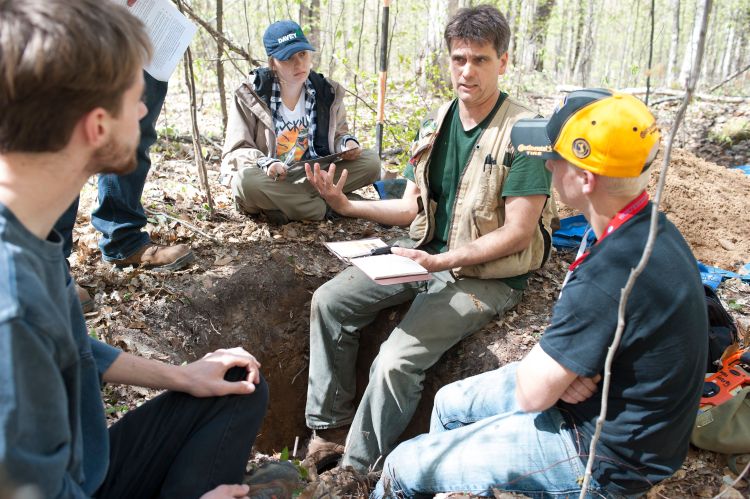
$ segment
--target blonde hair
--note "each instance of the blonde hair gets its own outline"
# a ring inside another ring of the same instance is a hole
[[[599,181],[603,186],[607,193],[614,196],[636,196],[645,190],[649,182],[651,170],[650,168],[636,177],[610,177],[597,175]]]
[[[650,178],[651,169],[649,168],[636,177],[610,177],[594,173],[579,167],[568,161],[569,166],[580,172],[588,172],[597,177],[597,181],[609,195],[616,196],[636,196],[645,190],[648,185]]]
[[[69,141],[75,125],[83,115],[98,107],[104,108],[115,116],[120,113],[123,93],[133,85],[138,71],[152,56],[152,47],[142,24],[126,8],[107,1],[91,0],[0,0],[0,123],[0,153],[15,152],[54,152],[63,148]]]

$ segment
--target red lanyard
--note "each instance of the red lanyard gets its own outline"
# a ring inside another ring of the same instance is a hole
[[[648,193],[644,191],[621,210],[611,219],[604,232],[595,244],[599,244],[605,238],[635,216],[647,206],[649,199]],[[580,256],[570,265],[569,270],[571,272],[581,264],[589,254],[589,250]]]

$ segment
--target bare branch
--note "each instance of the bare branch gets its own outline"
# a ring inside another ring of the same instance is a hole
[[[232,42],[196,14],[186,5],[179,0],[173,0],[184,13],[203,28],[211,36],[217,41],[225,45],[227,49],[237,54],[255,66],[261,66],[263,62],[253,57],[246,51]]]

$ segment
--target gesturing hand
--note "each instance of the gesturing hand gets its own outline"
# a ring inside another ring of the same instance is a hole
[[[206,355],[201,359],[181,367],[187,378],[187,385],[183,391],[197,397],[221,396],[231,394],[247,394],[255,392],[255,385],[260,382],[260,364],[255,357],[240,347],[229,349],[220,349]],[[247,377],[241,381],[231,382],[224,379],[226,372],[234,366],[244,367],[247,371]]]
[[[598,391],[597,383],[601,380],[601,375],[598,374],[591,378],[578,376],[568,387],[562,395],[560,399],[567,403],[574,404],[585,401]]]
[[[309,163],[305,163],[305,170],[307,179],[310,184],[314,186],[323,199],[337,212],[342,213],[342,209],[348,202],[347,196],[342,192],[348,176],[348,172],[345,168],[341,173],[338,183],[334,183],[336,169],[336,165],[331,163],[327,171],[321,169],[319,163],[315,163],[312,168]]]
[[[248,498],[249,486],[244,484],[242,485],[221,485],[210,491],[202,495],[200,499],[225,499]]]

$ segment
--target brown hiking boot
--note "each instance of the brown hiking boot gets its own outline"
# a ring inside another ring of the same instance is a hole
[[[345,442],[350,427],[348,426],[338,428],[317,430],[313,430],[313,435],[308,444],[306,457],[301,464],[308,469],[314,469],[319,474],[336,466],[345,451]]]
[[[75,285],[82,311],[85,314],[93,312],[95,309],[95,302],[91,297],[86,289],[76,283]]]
[[[195,255],[187,244],[182,244],[171,246],[163,246],[152,243],[148,243],[135,253],[127,258],[112,261],[117,267],[136,266],[142,266],[156,270],[171,271],[179,270],[195,260]]]
[[[243,477],[243,483],[249,485],[249,490],[247,496],[251,499],[275,499],[292,498],[306,486],[306,481],[302,476],[297,466],[289,461],[283,461],[275,462],[271,461],[264,464]]]

